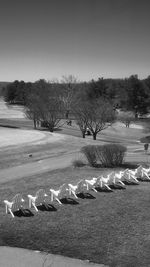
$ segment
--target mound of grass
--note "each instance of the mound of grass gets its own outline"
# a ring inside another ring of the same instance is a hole
[[[32,209],[33,216],[21,217],[16,216],[13,220],[10,215],[6,215],[3,200],[10,199],[18,192],[22,193],[28,207],[27,194],[34,194],[40,188],[44,188],[48,194],[50,188],[56,188],[65,182],[75,183],[82,178],[96,177],[103,173],[104,175],[112,170],[104,169],[99,170],[88,167],[84,167],[80,169],[69,168],[59,171],[54,171],[43,175],[30,177],[25,179],[15,181],[1,185],[0,190],[0,245],[20,247],[49,252],[91,261],[93,262],[107,264],[110,266],[133,266],[140,267],[149,266],[150,262],[149,245],[149,226],[150,218],[149,207],[150,183],[142,183],[138,186],[127,186],[125,190],[115,190],[111,193],[101,192],[96,193],[92,191],[89,192],[93,197],[82,198],[76,199],[76,205],[72,203],[60,206],[54,202],[55,209],[45,211],[44,209],[37,213]]]

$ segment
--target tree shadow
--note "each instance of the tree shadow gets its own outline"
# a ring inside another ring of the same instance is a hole
[[[80,192],[82,193],[78,193],[77,196],[78,197],[82,199],[96,199],[96,197],[95,197],[91,194],[87,192],[86,193],[84,192]]]
[[[57,211],[57,209],[51,204],[43,204],[38,206],[37,205],[37,209],[41,211]]]
[[[64,129],[59,128],[55,128],[54,131],[56,132],[60,132]]]
[[[0,124],[0,127],[11,128],[15,129],[19,129],[21,127],[9,125]]]
[[[20,209],[18,210],[13,212],[14,216],[19,217],[31,217],[35,215],[30,211],[32,210],[26,209]]]
[[[38,127],[37,129],[40,131],[43,131],[51,133],[49,129],[47,128]],[[59,128],[55,128],[53,132],[60,132],[64,129]]]
[[[48,128],[37,127],[38,130],[41,131],[50,132]]]
[[[79,202],[72,198],[63,198],[60,200],[62,204],[67,204],[74,205],[78,205],[79,203]]]

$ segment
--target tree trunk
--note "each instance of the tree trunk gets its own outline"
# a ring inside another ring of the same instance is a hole
[[[65,116],[67,120],[69,116],[69,110],[67,110]]]
[[[85,132],[82,132],[82,137],[85,138]]]
[[[93,140],[96,140],[97,133],[93,133]]]
[[[34,118],[34,129],[36,129],[36,120]]]

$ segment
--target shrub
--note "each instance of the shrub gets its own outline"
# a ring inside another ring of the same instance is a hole
[[[118,166],[122,165],[126,150],[126,147],[122,146],[124,145],[116,144],[108,144],[101,146],[97,146],[96,148],[97,158],[100,162],[102,166],[107,167],[111,167]]]
[[[72,161],[72,165],[75,167],[82,167],[86,164],[81,160],[83,159],[77,159]]]
[[[84,153],[84,154],[88,161],[91,167],[96,167],[98,166],[98,162],[101,166],[106,167],[113,167],[122,165],[124,158],[126,150],[126,147],[122,146],[124,145],[116,144],[108,144],[104,145],[98,145],[100,146],[93,145],[89,145],[82,148],[81,152]]]
[[[150,143],[150,136],[146,136],[142,138],[139,140],[143,143]]]
[[[93,167],[95,167],[97,164],[96,150],[96,146],[94,145],[89,145],[82,147],[81,151],[85,156],[88,161],[89,165]]]

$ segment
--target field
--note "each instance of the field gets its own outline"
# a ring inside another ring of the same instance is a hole
[[[150,214],[148,211],[150,208],[149,194],[150,196],[150,184],[145,182],[141,183],[136,186],[131,185],[127,186],[125,190],[115,190],[111,193],[103,192],[96,193],[92,191],[83,199],[82,196],[76,200],[71,199],[60,207],[55,201],[47,211],[44,208],[37,213],[32,209],[30,214],[27,213],[27,217],[21,216],[21,212],[13,220],[9,215],[5,216],[2,200],[6,198],[10,199],[12,195],[18,192],[22,192],[28,209],[27,194],[34,194],[40,188],[44,188],[49,195],[49,188],[58,188],[60,184],[70,182],[75,183],[81,178],[97,176],[107,170],[94,170],[90,168],[86,168],[74,170],[72,167],[59,171],[58,170],[41,175],[34,176],[4,184],[0,191],[1,204],[0,205],[0,245],[21,247],[30,249],[43,251],[84,259],[88,259],[93,262],[107,264],[110,266],[149,266],[150,260],[149,247]]]
[[[133,185],[127,186],[125,190],[114,189],[112,193],[104,192],[100,192],[96,193],[91,191],[84,196],[80,195],[78,199],[72,199],[64,200],[61,206],[55,202],[50,204],[48,209],[42,208],[37,214],[33,208],[24,215],[20,212],[16,214],[15,219],[11,218],[10,214],[6,215],[3,200],[6,199],[10,200],[16,193],[21,192],[25,201],[25,205],[28,210],[28,202],[27,195],[30,194],[34,195],[39,188],[44,188],[49,195],[49,188],[57,188],[64,183],[72,183],[74,184],[82,178],[89,178],[111,172],[111,169],[104,169],[92,168],[87,165],[81,168],[74,168],[70,166],[70,161],[79,156],[80,149],[84,144],[111,142],[120,143],[126,145],[128,149],[126,159],[126,163],[132,168],[142,162],[145,164],[149,163],[149,154],[145,154],[143,150],[143,144],[139,144],[139,139],[145,135],[141,127],[137,125],[129,129],[117,124],[99,135],[96,142],[89,137],[84,140],[80,137],[80,133],[77,129],[74,123],[72,128],[64,126],[62,130],[52,135],[44,131],[34,131],[31,123],[23,118],[16,117],[8,118],[3,116],[0,121],[1,126],[1,132],[6,138],[6,133],[9,135],[8,142],[0,147],[1,166],[0,175],[10,170],[10,174],[16,171],[9,181],[1,180],[0,195],[0,245],[28,248],[34,250],[44,251],[81,259],[87,259],[93,262],[107,264],[114,267],[119,266],[123,267],[128,266],[145,267],[150,266],[150,258],[149,251],[150,239],[149,235],[150,227],[150,213],[148,212],[150,208],[150,183],[146,182],[140,182],[138,186]],[[65,159],[64,158],[68,159],[68,165],[59,169],[57,158]],[[35,165],[35,172],[27,175],[24,174],[29,165]],[[27,137],[24,143],[19,141],[20,139],[19,135]],[[36,166],[42,160],[41,173]],[[55,169],[51,168],[52,159],[55,160]],[[46,161],[48,167],[42,171],[42,169]],[[33,139],[29,139],[29,134],[33,135]],[[9,143],[15,138],[16,143]],[[3,126],[17,127],[19,128],[8,128]],[[43,137],[35,139],[38,134]],[[32,158],[28,157],[32,152]],[[20,167],[22,173],[18,172]]]

